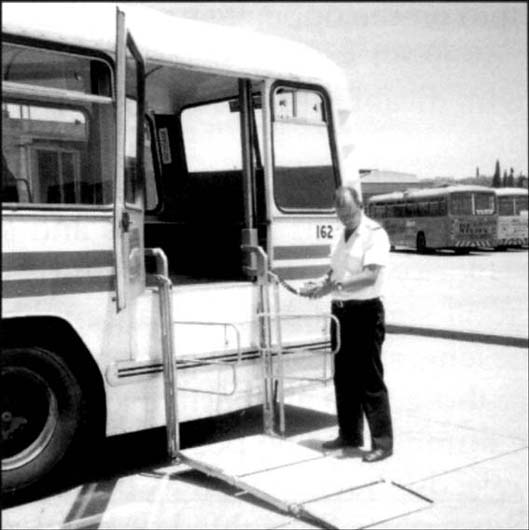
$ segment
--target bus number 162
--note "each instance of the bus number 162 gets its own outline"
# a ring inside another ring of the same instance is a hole
[[[333,226],[331,225],[317,225],[316,227],[317,239],[332,239],[333,237]]]

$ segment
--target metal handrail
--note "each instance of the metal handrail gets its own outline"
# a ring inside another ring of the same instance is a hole
[[[163,364],[167,441],[167,450],[171,459],[178,460],[180,445],[179,422],[177,399],[177,371],[174,356],[174,335],[171,321],[172,317],[172,283],[168,274],[168,262],[165,253],[159,248],[145,250],[145,255],[154,256],[156,261],[157,274],[153,275],[159,290],[160,314]]]
[[[256,314],[259,316],[268,317],[275,316],[280,319],[291,319],[291,320],[307,318],[315,318],[319,317],[324,318],[328,317],[335,321],[336,329],[336,344],[335,348],[328,351],[321,351],[322,354],[326,354],[333,355],[337,354],[341,347],[340,332],[340,324],[338,318],[331,313],[305,313],[301,314],[289,313],[267,313],[261,312]],[[289,352],[305,351],[305,348],[293,349],[288,348]],[[313,353],[320,353],[320,351],[312,350]],[[287,351],[285,348],[283,351]]]
[[[226,361],[203,359],[198,359],[194,357],[184,356],[179,356],[175,359],[178,364],[179,362],[201,365],[213,365],[226,366],[230,368],[232,372],[232,389],[228,392],[200,389],[198,388],[177,386],[178,390],[200,393],[224,396],[232,396],[237,390],[238,383],[237,374],[237,370],[242,360],[242,355],[240,334],[240,330],[235,324],[228,322],[194,321],[173,321],[173,324],[180,325],[196,325],[223,326],[224,328],[231,327],[235,332],[236,336],[237,348],[236,352],[237,356],[235,363]]]

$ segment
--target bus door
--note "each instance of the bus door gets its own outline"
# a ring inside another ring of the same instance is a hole
[[[326,274],[330,267],[329,260],[332,246],[340,232],[334,209],[334,193],[339,181],[329,99],[324,90],[318,87],[276,81],[267,85],[264,110],[265,140],[266,175],[269,222],[267,249],[271,267],[279,278],[295,288],[310,280],[314,280]],[[329,324],[320,317],[312,322],[301,322],[287,318],[282,320],[281,331],[284,345],[295,345],[322,342]],[[328,299],[310,300],[296,295],[286,289],[280,288],[280,312],[285,313],[329,313]]]
[[[116,21],[116,115],[117,127],[114,211],[114,233],[116,268],[116,302],[118,312],[126,308],[133,314],[135,298],[144,290],[145,283],[143,230],[144,210],[143,160],[144,72],[144,62],[131,35],[126,29],[124,13],[117,8]]]

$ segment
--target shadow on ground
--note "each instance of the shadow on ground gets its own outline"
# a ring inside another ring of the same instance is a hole
[[[3,509],[33,501],[90,483],[96,483],[104,489],[104,484],[114,484],[119,477],[136,473],[148,473],[154,467],[159,467],[169,464],[166,452],[166,428],[158,428],[140,432],[111,437],[105,440],[96,454],[87,453],[75,463],[68,466],[67,471],[43,487],[23,495],[3,497]],[[182,449],[263,433],[262,407],[258,406],[217,417],[204,419],[183,423],[180,430],[180,443]],[[293,436],[335,425],[336,421],[335,416],[305,408],[285,405],[286,429],[286,436]],[[199,480],[191,470],[179,476],[186,475],[186,480]]]

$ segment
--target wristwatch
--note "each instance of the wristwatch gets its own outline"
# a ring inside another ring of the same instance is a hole
[[[339,292],[343,291],[343,284],[340,282],[338,282],[334,285],[336,286],[336,290]]]

